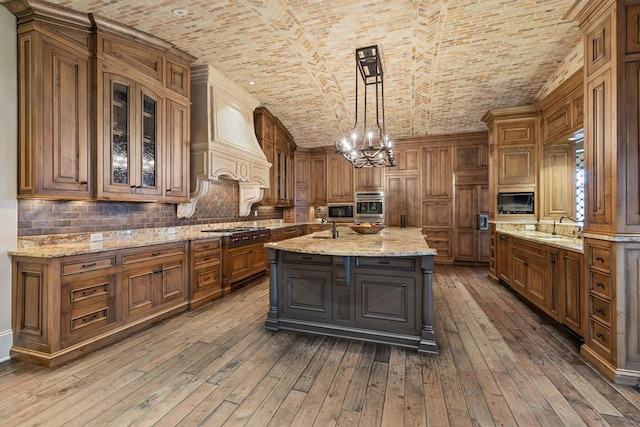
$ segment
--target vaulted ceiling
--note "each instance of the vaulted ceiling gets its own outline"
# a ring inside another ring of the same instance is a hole
[[[50,0],[82,12],[89,12],[113,19],[164,39],[198,58],[196,63],[212,65],[242,86],[283,122],[301,147],[330,145],[352,127],[354,119],[355,48],[376,44],[380,47],[384,72],[386,131],[393,138],[470,132],[487,129],[480,119],[489,108],[529,104],[565,58],[581,42],[577,23],[561,20],[573,0],[164,0]]]

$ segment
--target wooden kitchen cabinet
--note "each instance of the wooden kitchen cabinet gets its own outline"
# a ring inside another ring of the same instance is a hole
[[[558,319],[557,250],[553,250],[545,246],[516,238],[512,238],[511,247],[512,252],[510,286],[519,293],[557,321]]]
[[[383,191],[384,187],[384,168],[378,167],[365,167],[361,168],[354,168],[355,192],[364,191]]]
[[[511,240],[508,235],[497,232],[496,235],[496,273],[498,280],[503,282],[508,285],[511,283]]]
[[[421,160],[421,149],[412,147],[410,148],[401,148],[393,147],[393,154],[396,161],[396,167],[387,168],[386,173],[389,174],[407,174],[420,173]]]
[[[58,199],[187,202],[189,194],[189,65],[195,58],[152,36],[95,15],[90,16],[48,3],[28,2],[13,2],[5,6],[15,15],[21,17],[18,29],[19,81],[19,197],[54,198]],[[167,110],[167,97],[171,97],[175,103]]]
[[[488,169],[488,147],[486,143],[478,143],[480,144],[458,145],[454,146],[454,153],[453,157],[454,161],[454,171],[458,172],[465,171],[471,171],[484,170]]]
[[[231,291],[233,285],[237,284],[241,285],[243,280],[267,270],[267,265],[266,250],[263,243],[248,245],[227,249],[223,266],[223,286],[225,295]]]
[[[560,292],[559,299],[560,308],[558,313],[560,322],[568,327],[580,336],[585,338],[587,325],[586,304],[587,300],[586,296],[587,290],[585,285],[583,268],[584,264],[582,254],[575,252],[566,250],[562,250],[559,254],[560,270],[559,275],[561,282],[559,288]]]
[[[57,22],[57,14],[44,5],[30,5],[13,3],[4,5],[13,13],[21,15],[25,23],[18,25],[18,197],[52,198],[81,200],[93,197],[93,180],[94,166],[92,162],[94,135],[91,105],[92,100],[91,23],[88,16],[71,12],[65,15],[64,32]],[[38,14],[38,19],[28,19],[27,14]]]
[[[455,211],[455,249],[454,258],[456,261],[479,262],[489,262],[490,255],[489,250],[489,229],[480,229],[479,219],[479,215],[488,215],[489,193],[488,185],[484,184],[477,185],[457,185],[455,189],[456,210]]]
[[[153,245],[142,249],[138,248],[124,250],[122,255],[124,270],[122,274],[122,289],[123,315],[125,322],[130,322],[166,309],[177,304],[186,304],[187,300],[186,285],[187,281],[186,272],[186,246],[184,242],[179,242],[174,244]]]
[[[312,149],[310,152],[310,205],[315,206],[325,206],[327,203],[327,162],[324,150],[316,150]]]
[[[342,156],[337,154],[327,154],[326,160],[327,164],[327,203],[340,203],[345,202],[350,203],[354,203],[354,166]]]
[[[190,242],[190,294],[189,298],[190,304],[190,308],[196,308],[216,299],[223,295],[222,282],[222,243],[220,238],[210,238],[212,239],[196,240]]]
[[[397,175],[386,176],[385,213],[385,225],[398,227],[402,226],[409,227],[421,227],[421,221],[420,182],[420,175],[407,175],[405,176]]]
[[[256,136],[268,162],[272,165],[270,169],[270,187],[265,193],[260,204],[265,206],[294,207],[295,175],[294,154],[296,147],[291,135],[281,122],[264,107],[258,107],[254,112],[254,123]]]
[[[158,92],[129,78],[116,74],[104,73],[102,80],[104,84],[103,90],[104,104],[102,108],[104,128],[102,153],[98,156],[101,160],[98,177],[98,197],[105,199],[148,199],[157,200],[163,197],[163,166],[162,123],[164,98]]]
[[[12,358],[46,366],[55,366],[120,339],[157,321],[187,309],[186,268],[187,255],[185,241],[135,248],[53,258],[41,258],[20,256],[12,257],[12,321],[13,337]]]
[[[519,147],[515,148],[511,147],[506,148],[498,147],[498,178],[497,182],[499,186],[535,186],[536,176],[535,148],[532,146],[530,147]]]
[[[575,142],[570,144],[558,145],[545,147],[543,151],[542,165],[540,181],[541,181],[541,196],[537,200],[541,201],[540,212],[540,219],[557,219],[563,216],[575,217],[576,207],[576,184],[575,180],[576,160],[576,153]]]
[[[451,160],[451,146],[442,146],[438,147],[422,148],[422,166],[421,170],[422,182],[422,199],[451,199],[453,188],[453,178]]]

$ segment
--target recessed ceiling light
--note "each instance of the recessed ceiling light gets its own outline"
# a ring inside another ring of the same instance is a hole
[[[184,9],[178,8],[174,9],[171,11],[176,15],[180,17],[186,16],[188,13],[188,11]]]
[[[253,81],[249,81],[249,85],[255,85],[255,82]]]

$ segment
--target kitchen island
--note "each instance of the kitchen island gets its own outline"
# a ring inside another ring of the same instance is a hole
[[[290,330],[376,342],[414,348],[423,353],[438,353],[433,328],[433,305],[432,278],[435,250],[428,247],[419,228],[387,228],[376,234],[358,234],[347,227],[337,227],[338,237],[333,239],[329,230],[265,245],[270,266],[270,307],[264,326],[270,330]]]

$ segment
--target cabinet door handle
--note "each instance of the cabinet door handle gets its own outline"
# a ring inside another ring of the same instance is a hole
[[[602,257],[598,256],[597,257],[596,255],[595,260],[600,262],[604,262],[604,259]]]
[[[596,311],[597,313],[604,314],[604,310],[601,308],[597,308]]]
[[[604,284],[601,282],[596,282],[596,286],[599,287],[604,288]]]
[[[92,263],[88,264],[84,264],[80,267],[83,268],[87,268],[92,267],[98,264],[95,262]]]

